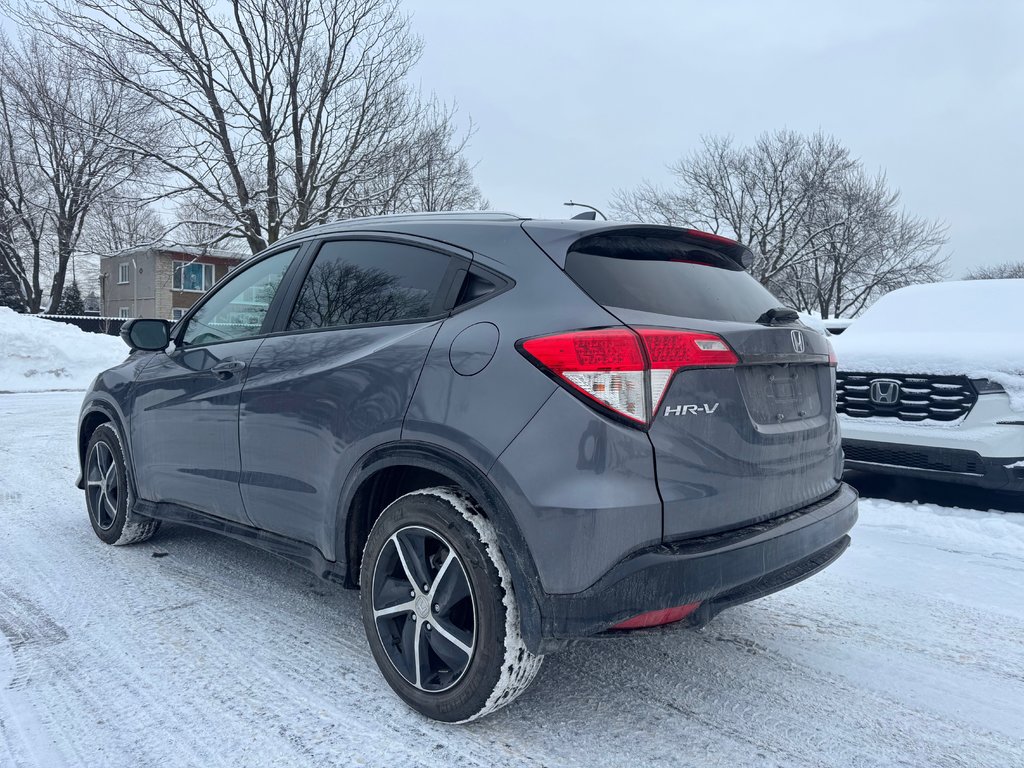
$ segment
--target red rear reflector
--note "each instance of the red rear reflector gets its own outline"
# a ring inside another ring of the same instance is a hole
[[[696,611],[701,604],[698,602],[678,607],[648,612],[619,623],[610,628],[614,630],[625,630],[645,628],[664,625],[682,620]]]
[[[828,351],[828,364],[833,367],[837,367],[837,357],[833,346],[830,340],[826,340]]]

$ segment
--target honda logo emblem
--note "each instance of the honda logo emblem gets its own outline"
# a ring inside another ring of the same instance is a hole
[[[893,405],[898,402],[900,395],[900,382],[895,380],[885,379],[876,379],[871,382],[869,393],[870,400],[877,405]]]
[[[797,330],[791,330],[791,339],[794,352],[801,355],[805,350],[805,340],[801,331]]]

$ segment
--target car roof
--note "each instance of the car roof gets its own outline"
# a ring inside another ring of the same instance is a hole
[[[291,234],[277,241],[276,245],[339,233],[358,231],[385,231],[416,235],[431,235],[439,225],[482,224],[518,226],[525,218],[512,213],[491,211],[448,211],[442,212],[407,213],[342,219],[314,226]]]
[[[566,250],[584,234],[595,234],[624,229],[686,233],[684,229],[663,225],[616,221],[601,221],[586,219],[534,219],[507,212],[487,211],[451,211],[401,214],[344,219],[315,226],[289,235],[277,241],[274,247],[337,234],[364,232],[391,233],[423,237],[480,253],[487,253],[491,248],[508,240],[508,230],[513,228],[525,234],[560,266],[564,266]],[[501,262],[502,257],[492,253]]]

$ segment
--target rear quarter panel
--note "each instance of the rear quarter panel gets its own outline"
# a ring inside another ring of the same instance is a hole
[[[500,259],[477,254],[477,263],[510,277],[516,284],[496,297],[457,313],[445,320],[429,352],[402,428],[402,438],[436,444],[460,454],[486,471],[558,387],[516,350],[515,343],[520,339],[561,330],[619,324],[611,315],[588,299],[541,251],[520,232],[517,238],[500,249]],[[458,374],[451,364],[452,343],[466,328],[484,321],[497,327],[498,342],[489,363],[477,373],[469,376]]]
[[[432,443],[460,454],[487,473],[504,496],[536,561],[543,590],[567,592],[583,589],[626,552],[660,539],[662,520],[650,442],[644,432],[614,422],[573,397],[520,354],[514,345],[521,339],[573,329],[620,325],[619,321],[585,295],[530,241],[522,235],[497,249],[497,258],[478,254],[477,262],[515,280],[513,289],[446,319],[429,353],[402,429],[402,439]],[[500,337],[491,362],[474,376],[456,374],[451,362],[451,343],[464,329],[478,322],[494,323]]]

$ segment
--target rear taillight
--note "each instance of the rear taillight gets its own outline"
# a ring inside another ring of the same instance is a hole
[[[836,353],[832,344],[830,340],[826,339],[826,342],[828,350],[828,362],[829,366],[833,367],[837,367],[837,358]]]
[[[522,352],[540,366],[554,374],[574,391],[635,423],[647,425],[657,409],[673,375],[683,368],[729,366],[738,364],[737,356],[720,337],[712,334],[664,329],[642,328],[634,331],[624,327],[570,332],[526,340],[518,345]]]
[[[555,374],[575,390],[635,422],[647,423],[647,412],[645,398],[645,362],[636,333],[621,328],[571,332],[522,341],[521,349],[543,367]]]
[[[671,379],[678,370],[689,367],[711,367],[736,365],[739,361],[731,348],[719,337],[712,334],[660,329],[639,329],[650,363],[650,373],[651,413],[656,412]]]

